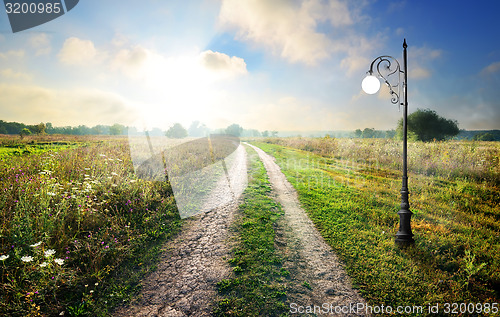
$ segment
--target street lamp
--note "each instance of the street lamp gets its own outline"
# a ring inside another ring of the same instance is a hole
[[[398,60],[391,56],[378,56],[371,64],[370,69],[362,83],[362,89],[369,94],[375,94],[380,88],[380,78],[388,86],[391,97],[391,103],[403,106],[403,170],[401,194],[401,208],[398,213],[400,218],[399,230],[396,235],[396,243],[402,245],[406,245],[414,243],[413,235],[410,224],[412,213],[409,209],[408,195],[407,158],[407,111],[408,107],[407,96],[407,48],[406,39],[404,39],[403,46],[403,54],[404,68],[402,71]],[[388,80],[393,75],[398,75],[392,77],[397,78],[397,83],[393,84]],[[401,91],[401,85],[403,90],[404,102],[400,101]],[[401,82],[401,75],[405,76]]]

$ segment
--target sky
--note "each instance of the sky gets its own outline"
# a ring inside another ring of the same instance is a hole
[[[372,128],[381,130],[394,129],[402,113],[397,105],[392,104],[386,88],[375,96],[362,92],[361,83],[374,59],[382,55],[394,56],[402,65],[403,39],[408,43],[408,100],[410,113],[418,109],[432,109],[443,117],[458,121],[460,129],[475,130],[500,129],[500,25],[498,1],[426,1],[256,0],[203,0],[175,1],[81,0],[77,6],[59,18],[28,30],[12,33],[6,12],[0,9],[0,120],[28,123],[50,122],[55,126],[113,124],[167,128],[178,122],[187,128],[195,120],[215,129],[237,123],[247,129],[289,131],[350,130]]]

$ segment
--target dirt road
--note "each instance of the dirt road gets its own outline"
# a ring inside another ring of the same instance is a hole
[[[285,213],[279,224],[277,242],[285,257],[285,268],[291,272],[291,284],[288,288],[288,295],[289,305],[296,304],[290,308],[301,306],[321,306],[326,303],[331,307],[355,305],[359,303],[365,303],[364,299],[352,288],[350,280],[337,257],[326,243],[305,212],[300,206],[296,192],[272,157],[259,148],[249,144],[256,151],[263,162],[269,176],[270,182],[277,200],[282,206]],[[306,282],[310,287],[305,287]]]
[[[166,246],[157,271],[151,274],[143,283],[143,290],[139,299],[128,307],[118,310],[114,316],[210,316],[214,303],[217,298],[216,285],[218,281],[231,276],[231,270],[225,258],[230,256],[230,249],[227,244],[228,238],[231,234],[230,227],[239,203],[234,199],[231,203],[187,220],[181,233]],[[291,273],[288,287],[288,305],[293,313],[294,307],[320,306],[327,302],[330,307],[361,303],[366,302],[351,286],[350,280],[336,256],[322,238],[305,212],[300,206],[295,189],[288,182],[273,158],[257,147],[249,145],[256,151],[263,162],[268,173],[276,200],[283,206],[284,216],[278,223],[276,243],[285,260],[284,267]],[[246,177],[246,164],[238,164],[239,168],[235,179]],[[246,155],[241,155],[238,160],[247,160]],[[341,314],[346,316],[355,314]]]

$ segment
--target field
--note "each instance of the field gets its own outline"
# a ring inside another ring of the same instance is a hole
[[[273,155],[290,182],[298,191],[300,202],[327,242],[343,261],[347,271],[362,294],[373,305],[433,305],[437,303],[498,303],[500,298],[500,144],[493,142],[409,142],[410,208],[413,212],[412,225],[416,242],[414,248],[400,249],[394,245],[394,235],[397,231],[401,181],[401,143],[390,140],[307,138],[268,138],[251,140],[253,144]],[[127,138],[52,136],[14,137],[2,136],[0,140],[0,263],[1,277],[0,316],[49,316],[62,314],[73,316],[107,316],[115,307],[129,302],[138,289],[140,279],[154,268],[163,243],[180,231],[182,225],[169,182],[140,179],[135,175]],[[220,316],[243,316],[260,312],[270,315],[286,314],[287,281],[290,273],[283,269],[281,255],[275,249],[274,225],[282,213],[280,205],[273,201],[264,168],[249,148],[249,185],[245,193],[234,225],[237,243],[233,249],[233,257],[228,260],[236,276],[218,283],[220,298],[213,313]]]
[[[399,191],[401,186],[400,171],[400,143],[388,140],[277,138],[253,143],[275,157],[288,179],[298,191],[300,201],[323,236],[345,263],[348,272],[363,295],[373,305],[421,305],[425,307],[439,303],[498,303],[500,296],[500,212],[499,163],[500,145],[492,142],[455,142],[409,143],[409,168],[410,208],[414,214],[412,224],[416,242],[414,248],[400,249],[394,245],[394,236],[398,229]]]
[[[0,209],[1,225],[0,229],[1,281],[0,315],[11,316],[58,315],[63,312],[70,315],[83,315],[91,311],[93,315],[106,315],[108,307],[127,302],[140,278],[157,256],[162,242],[178,230],[179,218],[168,183],[146,181],[136,178],[130,157],[127,139],[53,137],[49,136],[42,138],[27,138],[20,140],[14,137],[2,137],[2,148],[13,147],[19,151],[4,151],[0,159]]]

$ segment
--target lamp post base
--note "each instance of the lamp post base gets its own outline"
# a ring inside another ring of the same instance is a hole
[[[399,246],[409,246],[414,244],[415,242],[411,235],[407,236],[398,236],[397,234],[395,241],[395,243]]]
[[[412,212],[406,208],[402,208],[398,213],[400,217],[400,225],[399,230],[396,234],[396,238],[395,240],[396,244],[401,245],[410,245],[414,243],[413,234],[411,228],[410,223]],[[407,198],[407,190],[402,198],[406,198],[406,202],[402,203],[402,207],[408,207]]]

